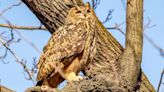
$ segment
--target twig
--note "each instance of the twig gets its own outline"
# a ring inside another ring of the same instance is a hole
[[[39,25],[39,27],[29,26],[30,27],[26,26],[18,26],[5,24],[0,24],[0,27],[9,28],[16,29],[29,30],[31,31],[36,30],[43,30],[47,31],[47,29],[43,26],[40,27]]]
[[[107,22],[112,18],[111,15],[113,13],[114,9],[112,9],[108,11],[108,14],[105,20],[105,21],[102,22],[103,24]]]
[[[20,61],[19,57],[10,49],[2,39],[0,36],[0,41],[5,48],[13,55],[16,60],[16,61]]]
[[[5,43],[7,44],[11,42],[14,38],[13,29],[11,28],[10,31],[11,39],[10,39]],[[0,17],[5,21],[6,21],[7,24],[11,27],[11,25],[10,21],[9,21],[4,17],[1,15]]]
[[[164,49],[163,49],[159,46],[149,37],[145,34],[144,35],[145,39],[148,40],[149,43],[156,49],[160,52],[161,56],[163,56],[164,58]],[[143,30],[144,28],[144,31],[147,29],[155,27],[157,25],[151,25],[151,19],[148,17],[147,16],[148,21],[146,25],[145,23]],[[122,33],[124,36],[125,34],[125,32],[124,34],[122,30],[121,32],[121,29],[117,27],[112,27],[114,28],[108,28],[111,29],[115,29]],[[126,8],[125,5],[126,7],[125,1],[126,0],[121,0],[121,2],[126,12]]]
[[[144,26],[144,32],[147,28],[148,29],[152,28],[156,26],[155,24],[153,25],[151,25],[151,19],[148,17],[147,16],[148,21]]]
[[[8,7],[1,11],[3,12],[0,13],[0,17],[1,16],[6,12],[16,6],[20,6],[22,3],[23,2],[18,2],[20,3],[14,4]]]
[[[159,51],[162,57],[163,56],[164,58],[164,49],[163,49],[153,41],[150,37],[145,34],[144,35],[145,39],[148,40],[149,43],[151,43],[151,45]],[[147,16],[148,21],[144,26],[144,31],[146,31],[148,29],[155,27],[157,25],[151,25],[151,19],[148,17]]]
[[[38,46],[36,46],[31,42],[27,39],[21,35],[21,33],[15,30],[16,33],[25,41],[29,44],[39,53],[40,53],[40,50],[36,47]],[[11,38],[7,43],[12,41],[14,39],[13,34],[14,36],[13,32],[13,29],[11,24],[10,21],[9,21],[5,18],[1,16],[7,23],[9,28],[11,28]],[[41,27],[42,26],[38,27],[41,28]]]
[[[106,27],[106,29],[113,30],[117,30],[123,34],[125,37],[125,34],[122,29],[122,28],[119,27],[121,26],[126,22],[122,22],[122,23],[118,25],[117,22],[114,27]]]
[[[151,43],[151,45],[159,51],[162,57],[163,56],[164,58],[164,49],[163,49],[159,46],[149,37],[144,33],[144,36],[146,40],[150,43]]]
[[[22,35],[19,31],[15,30],[16,33],[25,41],[29,44],[39,53],[41,53],[41,52],[35,44],[31,42],[26,38],[23,36]]]
[[[20,64],[24,69],[25,73],[26,71],[29,76],[29,79],[34,83],[35,83],[34,80],[34,79],[31,74],[29,70],[26,65],[26,62],[22,62],[24,61],[22,60],[9,48],[2,39],[0,36],[0,41],[5,48],[13,55],[16,60],[16,62]]]
[[[0,55],[0,59],[4,59],[7,55],[7,49],[5,49],[5,53],[2,55]]]
[[[164,49],[163,49],[158,45],[148,36],[144,33],[144,36],[147,41],[156,49],[159,51],[161,56],[164,57]],[[121,28],[119,27],[125,23],[125,22],[122,23],[118,25],[119,24],[115,24],[115,26],[113,27],[106,27],[107,29],[112,30],[114,29],[119,31],[120,32],[125,36],[125,34]],[[155,27],[155,25],[151,25],[151,21],[149,17],[148,16],[148,21],[146,25],[145,23],[144,30],[145,32],[147,29]]]
[[[100,0],[92,0],[92,8],[95,10],[100,3]]]
[[[160,90],[160,88],[161,86],[164,73],[164,68],[161,74],[160,80],[158,85],[157,92],[161,91]]]

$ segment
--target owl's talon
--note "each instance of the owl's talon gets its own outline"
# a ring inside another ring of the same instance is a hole
[[[82,76],[76,76],[75,80],[73,81],[80,81],[84,79]]]
[[[78,81],[83,80],[83,77],[81,76],[77,76],[74,72],[70,72],[72,73],[66,74],[68,82],[69,81]]]

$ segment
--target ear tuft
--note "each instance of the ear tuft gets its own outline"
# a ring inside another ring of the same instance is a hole
[[[90,9],[90,3],[88,1],[85,5],[86,8],[89,9]]]

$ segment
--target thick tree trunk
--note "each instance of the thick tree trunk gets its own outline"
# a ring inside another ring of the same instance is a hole
[[[126,47],[124,51],[122,47],[121,46],[111,34],[107,31],[99,20],[97,21],[98,27],[101,31],[100,33],[99,31],[100,44],[96,44],[102,49],[99,50],[107,52],[102,54],[97,54],[95,57],[103,58],[102,62],[100,63],[105,66],[103,68],[95,67],[89,71],[85,71],[87,76],[92,74],[90,73],[95,73],[95,77],[92,76],[92,78],[86,79],[79,82],[75,82],[76,85],[72,85],[72,83],[68,84],[68,85],[60,91],[65,92],[76,92],[80,90],[80,91],[85,92],[100,92],[98,91],[105,92],[107,91],[112,92],[127,92],[135,89],[136,87],[135,91],[140,92],[155,92],[155,90],[146,77],[141,71],[140,73],[140,67],[142,55],[142,30],[143,4],[143,0],[128,0],[127,7],[127,28]],[[79,5],[83,5],[82,0],[22,0],[33,12],[44,25],[51,33],[55,32],[56,29],[64,24],[65,19],[67,15],[67,11],[76,4]],[[122,80],[117,81],[122,83],[121,84],[114,82],[107,76],[112,76],[110,72],[110,67],[109,66],[111,62],[113,62],[116,68],[116,70],[114,74],[118,77],[122,76],[121,77]],[[40,88],[38,87],[34,87],[27,90],[27,92],[30,92],[32,88],[32,90],[40,90]],[[109,64],[104,58],[104,56],[108,59],[112,59]],[[58,90],[54,89],[54,90],[50,92],[61,92]],[[92,66],[92,63],[91,65],[88,66]]]
[[[67,16],[68,10],[74,6],[75,5],[83,5],[83,4],[82,0],[22,0],[30,9],[36,16],[41,22],[48,30],[51,33],[55,32],[56,29],[64,24],[66,16]]]

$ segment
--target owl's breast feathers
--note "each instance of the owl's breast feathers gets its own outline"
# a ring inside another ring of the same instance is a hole
[[[73,60],[74,59],[81,54],[85,54],[83,53],[86,52],[88,53],[87,56],[90,53],[86,51],[91,51],[89,48],[90,45],[94,45],[89,42],[94,42],[92,41],[94,37],[90,37],[90,35],[93,35],[93,31],[92,34],[88,33],[88,30],[86,30],[87,25],[83,22],[79,22],[81,23],[71,24],[67,24],[61,27],[55,32],[54,33],[48,42],[48,43],[44,49],[44,50],[40,57],[39,61],[37,65],[37,67],[39,70],[37,77],[37,80],[40,81],[43,79],[54,75],[54,72],[59,65],[61,65],[60,68],[64,69],[64,67],[68,66]],[[86,43],[88,44],[89,46],[87,46],[86,47]],[[90,50],[85,50],[85,49],[89,49]],[[88,57],[86,56],[85,56],[83,57]]]

